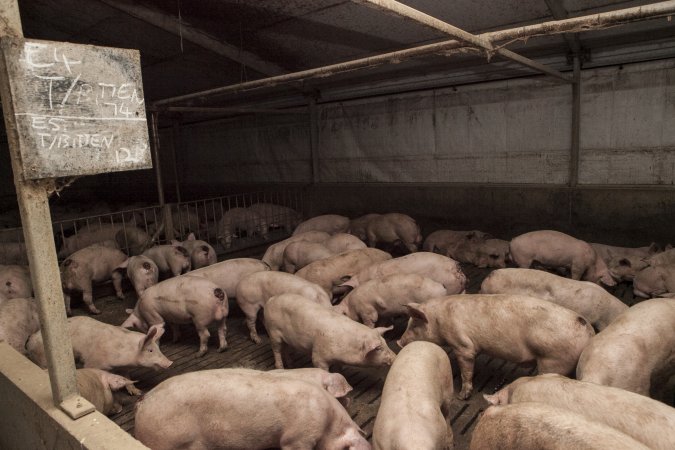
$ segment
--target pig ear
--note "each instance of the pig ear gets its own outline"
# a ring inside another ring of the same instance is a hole
[[[161,338],[165,331],[164,325],[163,324],[159,324],[157,325],[153,325],[149,330],[146,336],[146,337],[151,336],[153,342],[157,342]],[[154,335],[153,333],[154,330]]]
[[[411,318],[419,319],[428,324],[428,319],[426,315],[420,308],[421,305],[417,303],[410,303],[405,305],[407,311]]]
[[[381,335],[382,335],[388,331],[392,330],[394,328],[393,325],[388,326],[390,327],[379,327],[375,328],[376,331]]]
[[[362,346],[363,352],[364,350],[364,355],[368,355],[370,353],[382,347],[383,343],[378,340],[370,342],[364,342]]]
[[[122,269],[126,269],[128,267],[129,259],[128,257],[124,262],[117,266],[114,270]]]
[[[187,238],[188,241],[195,240],[196,240],[195,235],[193,232],[189,234]]]
[[[145,336],[140,342],[140,348],[141,350],[145,348],[147,346],[156,341],[160,329],[157,325],[153,325],[148,331],[148,332]],[[162,331],[163,333],[163,327],[161,327]]]
[[[490,395],[484,394],[483,396],[486,401],[491,405],[495,405],[495,406],[500,404],[499,399],[497,394]]]
[[[632,266],[630,260],[629,260],[625,258],[621,258],[623,259],[619,260],[619,265],[624,266],[630,267]]]

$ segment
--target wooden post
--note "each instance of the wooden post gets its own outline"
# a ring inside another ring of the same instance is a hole
[[[33,285],[38,307],[45,352],[48,364],[49,376],[54,403],[74,419],[94,411],[94,406],[78,395],[77,389],[73,351],[66,318],[66,314],[48,201],[49,191],[55,187],[53,178],[33,181],[24,180],[19,140],[19,133],[15,116],[14,103],[9,83],[9,73],[7,69],[7,55],[3,52],[1,65],[0,88],[5,123],[15,184]],[[17,0],[10,0],[0,3],[0,17],[3,23],[0,27],[0,37],[23,38]]]

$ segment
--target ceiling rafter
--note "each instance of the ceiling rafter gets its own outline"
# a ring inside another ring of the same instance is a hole
[[[563,20],[569,18],[569,13],[560,0],[544,0],[552,16],[557,20]],[[571,34],[563,34],[562,36],[566,43],[570,51],[574,54],[579,54],[581,50],[581,46],[578,33]]]

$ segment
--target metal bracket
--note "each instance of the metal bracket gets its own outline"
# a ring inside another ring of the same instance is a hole
[[[67,398],[59,405],[60,409],[64,411],[71,419],[75,420],[91,413],[95,411],[95,407],[88,401],[84,398],[78,395],[74,395]]]

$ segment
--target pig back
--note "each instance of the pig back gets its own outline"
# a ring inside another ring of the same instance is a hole
[[[77,369],[76,376],[78,391],[80,395],[93,404],[97,411],[101,412],[102,414],[107,415],[112,412],[113,406],[113,396],[109,386],[105,385],[97,371],[92,369]]]
[[[330,234],[343,233],[349,231],[350,222],[349,218],[339,215],[330,214],[328,215],[322,215],[311,218],[299,224],[293,232],[293,235],[295,235],[309,231],[322,231]]]
[[[236,289],[240,281],[248,275],[258,272],[270,271],[270,267],[265,263],[259,260],[251,258],[235,258],[207,266],[190,272],[190,276],[197,276],[205,278],[216,284],[225,291],[227,297],[232,298],[236,297]]]
[[[286,239],[276,243],[268,247],[262,259],[262,261],[268,264],[272,270],[278,270],[282,263],[283,255],[286,246],[293,242],[300,241],[316,242],[317,243],[323,242],[329,238],[331,234],[321,231],[309,231],[294,235]]]

